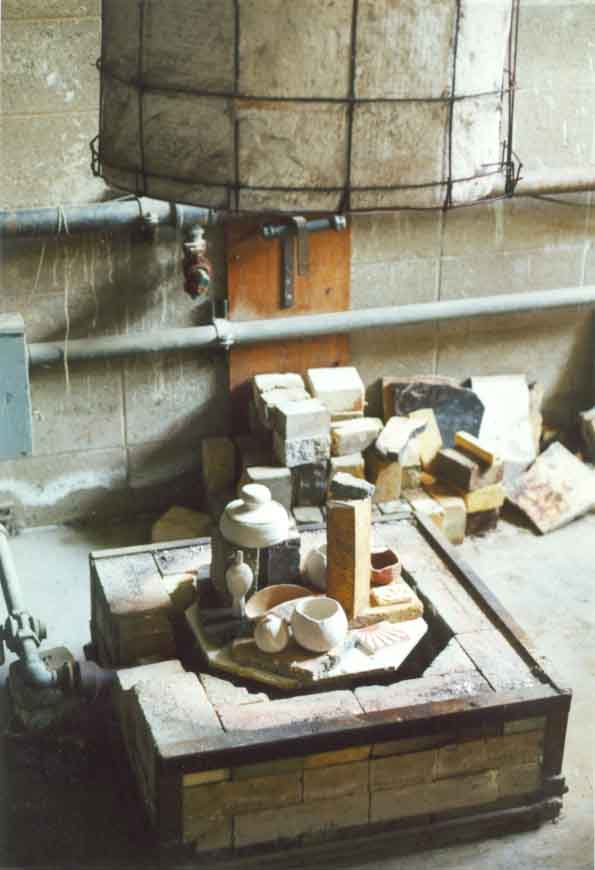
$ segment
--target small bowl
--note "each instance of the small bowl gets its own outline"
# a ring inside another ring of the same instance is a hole
[[[295,640],[304,648],[315,653],[325,653],[342,643],[347,635],[348,623],[346,615],[340,604],[334,599],[324,596],[313,596],[308,598],[297,601],[294,610],[291,623]]]
[[[373,551],[371,555],[371,586],[382,586],[390,584],[400,577],[402,569],[402,565],[397,554],[390,548]]]
[[[300,598],[312,596],[312,591],[301,586],[292,584],[276,584],[262,589],[252,595],[246,604],[246,617],[252,621],[259,619],[272,610]]]

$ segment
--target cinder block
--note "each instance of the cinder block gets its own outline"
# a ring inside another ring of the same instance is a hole
[[[328,434],[331,420],[329,410],[320,400],[309,398],[302,401],[282,401],[277,404],[271,415],[273,428],[286,439],[309,437]]]
[[[275,431],[273,437],[273,444],[275,457],[281,464],[290,468],[303,465],[319,464],[330,458],[330,435],[324,435],[286,440]]]
[[[201,448],[202,477],[206,492],[215,493],[223,491],[233,486],[236,479],[236,458],[235,449],[232,439],[225,437],[211,437],[202,439]]]
[[[355,367],[337,367],[335,368],[327,368],[309,369],[307,373],[307,384],[313,396],[319,399],[328,407],[333,417],[336,413],[349,412],[360,412],[364,410],[365,402],[365,392],[364,385]]]
[[[97,133],[97,112],[85,112],[78,114],[43,114],[32,116],[11,115],[3,117],[3,157],[0,169],[0,187],[3,205],[8,208],[36,207],[43,203],[77,204],[101,200],[106,187],[102,180],[94,178],[89,171],[89,142]],[[44,171],[40,172],[38,166],[44,166]]]
[[[72,113],[96,109],[98,101],[98,78],[87,58],[98,52],[100,27],[98,18],[82,20],[68,19],[38,22],[3,21],[3,75],[2,114]]]
[[[94,361],[75,364],[69,374],[69,388],[65,386],[64,369],[60,367],[36,368],[33,372],[31,380],[31,397],[33,412],[34,441],[36,454],[53,454],[119,447],[124,445],[124,428],[123,401],[119,365],[113,361]]]
[[[226,362],[205,353],[184,351],[129,358],[124,364],[124,381],[126,408],[126,428],[127,444],[132,445],[164,441],[171,446],[174,441],[181,444],[193,444],[198,452],[198,442],[201,437],[227,431],[229,427],[230,407]]]

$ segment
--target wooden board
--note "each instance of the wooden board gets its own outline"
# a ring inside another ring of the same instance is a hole
[[[266,240],[260,237],[261,220],[248,219],[226,224],[226,247],[229,320],[242,321],[348,310],[350,302],[351,230],[322,232],[309,235],[309,274],[302,277],[295,275],[295,304],[287,310],[281,307],[282,248],[280,240]],[[294,341],[275,342],[231,349],[229,356],[229,384],[232,397],[234,432],[248,431],[249,380],[255,373],[294,372],[304,374],[308,368],[346,365],[349,361],[349,341],[347,336],[332,335]]]
[[[295,303],[290,309],[281,309],[282,246],[280,240],[264,240],[259,233],[263,220],[248,219],[226,223],[226,247],[229,314],[230,319],[244,321],[276,317],[286,317],[318,312],[331,312],[345,310],[350,306],[351,229],[339,232],[332,230],[309,234],[309,274],[302,277],[295,275]]]

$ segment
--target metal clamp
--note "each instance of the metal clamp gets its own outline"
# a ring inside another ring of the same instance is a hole
[[[231,326],[228,320],[220,318],[212,317],[212,324],[215,329],[219,346],[227,351],[232,347],[235,342],[235,340]]]
[[[296,263],[295,248],[297,243],[297,275],[302,276],[307,276],[309,272],[309,233],[330,230],[341,231],[347,228],[347,219],[342,216],[334,215],[329,218],[307,221],[303,216],[292,216],[287,224],[277,225],[264,225],[261,231],[264,238],[269,239],[280,238],[282,247],[282,285],[281,308],[291,308],[295,301],[295,281]]]

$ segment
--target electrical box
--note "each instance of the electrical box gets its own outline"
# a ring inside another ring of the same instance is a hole
[[[26,455],[30,455],[32,451],[32,423],[27,354],[23,318],[17,314],[0,314],[0,460],[17,458]]]

